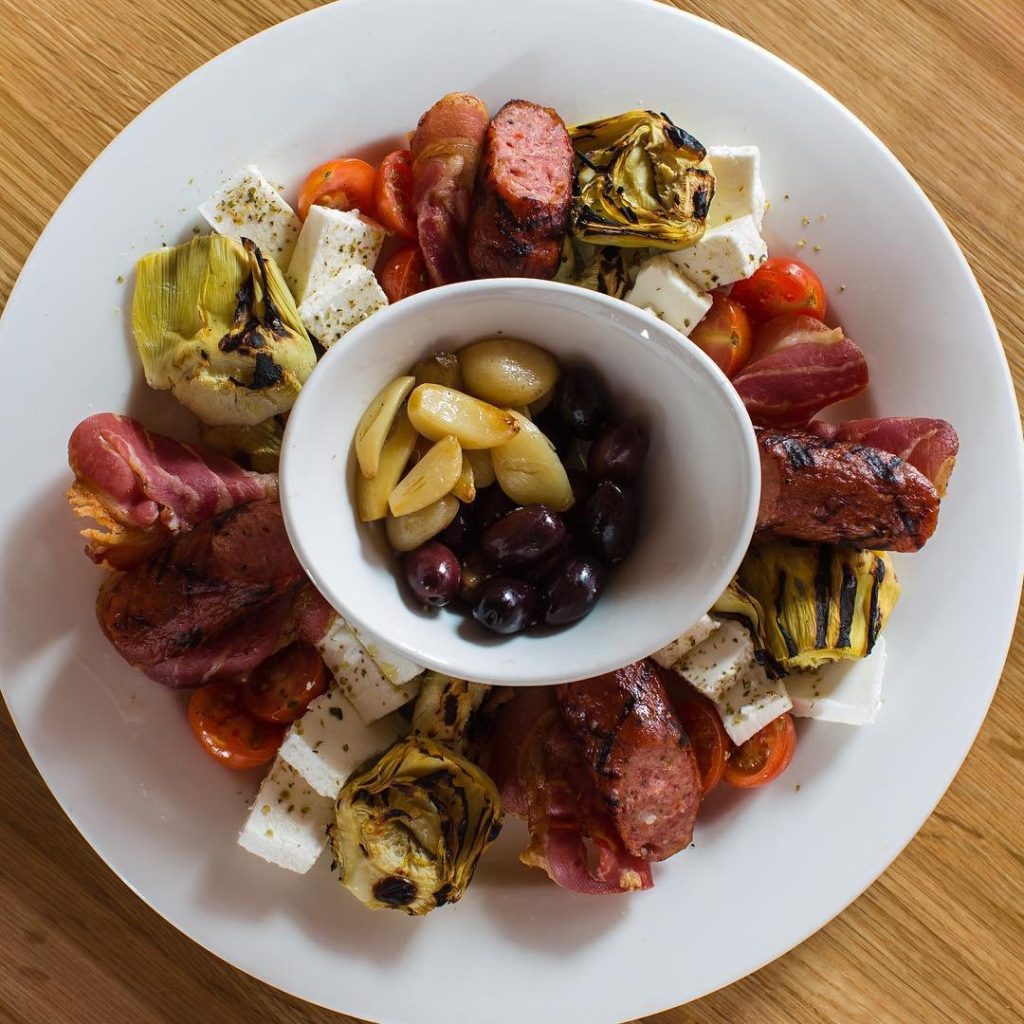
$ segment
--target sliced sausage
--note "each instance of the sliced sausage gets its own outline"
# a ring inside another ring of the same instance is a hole
[[[573,169],[573,150],[565,125],[555,111],[524,100],[512,100],[501,108],[488,127],[483,160],[478,176],[475,207],[469,233],[469,261],[477,277],[507,276],[545,278],[553,276],[558,267],[571,196]]]
[[[919,550],[933,533],[938,520],[939,498],[934,485],[919,471],[896,456],[862,444],[848,443],[799,431],[785,432],[757,429],[761,466],[761,496],[755,536],[763,538],[786,537],[822,543],[849,543],[863,548],[909,552]]]
[[[583,758],[629,852],[648,861],[662,861],[690,844],[702,793],[696,757],[653,663],[646,659],[612,673],[558,687],[558,699],[563,718],[582,751]]]
[[[421,117],[410,144],[413,161],[413,183],[418,239],[428,275],[433,284],[440,285],[466,280],[471,276],[466,249],[466,237],[470,220],[474,185],[488,123],[488,111],[482,100],[468,93],[451,93],[439,100]]]

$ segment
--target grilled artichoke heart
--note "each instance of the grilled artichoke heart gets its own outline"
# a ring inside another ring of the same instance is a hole
[[[445,745],[449,749],[461,755],[466,755],[469,743],[468,731],[471,719],[491,690],[489,685],[470,682],[428,670],[423,676],[413,711],[412,729],[414,734]]]
[[[635,262],[637,253],[642,250],[612,246],[596,246],[580,242],[568,233],[564,238],[562,256],[555,280],[585,288],[620,299],[631,286],[629,272]]]
[[[492,780],[476,766],[441,745],[423,737],[413,736],[397,742],[366,770],[348,780],[336,803],[335,823],[329,828],[330,840],[342,883],[370,909],[399,909],[415,917],[462,898],[482,854],[500,831],[501,800]]]
[[[769,668],[786,671],[813,668],[832,661],[865,657],[870,653],[898,599],[901,589],[888,554],[841,546],[808,544],[784,539],[754,546],[748,551],[732,584],[712,609],[716,613],[746,619],[762,646]]]
[[[202,434],[202,441],[205,446],[235,461],[244,467],[256,472],[273,473],[278,471],[284,424],[278,417],[273,417],[253,426],[226,425],[206,428]]]
[[[224,235],[199,236],[185,244],[152,252],[138,262],[132,314],[133,330],[148,384],[156,389],[169,390],[207,425],[253,425],[290,409],[300,388],[315,366],[316,355],[279,268],[249,240],[237,241]]]
[[[715,177],[706,160],[706,148],[663,114],[642,110],[634,110],[609,118],[573,127],[569,130],[576,155],[573,199],[569,221],[570,232],[578,238],[594,244],[667,249],[680,249],[694,244],[702,236],[715,190]]]

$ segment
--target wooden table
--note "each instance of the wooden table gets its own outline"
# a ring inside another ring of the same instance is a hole
[[[789,955],[728,989],[652,1019],[664,1024],[851,1022],[992,1022],[1024,1019],[1024,856],[1020,793],[1024,790],[1024,635],[1018,630],[1001,688],[979,738],[948,794],[907,851],[851,908]],[[1024,293],[1020,284],[1024,147],[1024,7],[1016,0],[874,0],[852,3],[841,0],[676,0],[676,5],[717,21],[767,47],[824,85],[880,135],[928,192],[966,252],[999,324],[1019,392],[1024,381]],[[5,794],[0,836],[0,1019],[11,1024],[103,1024],[317,1022],[347,1020],[275,992],[214,958],[164,922],[114,877],[67,821],[33,768],[4,709],[0,714],[0,790]],[[68,188],[119,129],[180,77],[234,42],[315,4],[310,0],[221,0],[217,5],[176,0],[0,0],[0,295],[3,303],[34,241]],[[969,201],[958,179],[968,165],[987,179],[979,201]]]

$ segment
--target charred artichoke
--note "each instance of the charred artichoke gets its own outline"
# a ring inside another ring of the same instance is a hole
[[[667,249],[680,249],[694,244],[703,233],[715,190],[714,174],[706,160],[706,148],[663,114],[638,109],[609,118],[573,127],[570,132],[576,155],[573,203],[570,212],[569,229],[578,239],[596,244]]]
[[[744,558],[734,582],[713,608],[715,613],[745,618],[762,645],[769,663],[785,671],[813,668],[832,661],[865,657],[870,653],[898,599],[901,590],[888,554],[841,546],[809,544],[786,539],[753,546]]]
[[[202,434],[203,445],[235,461],[244,467],[260,473],[278,472],[284,425],[279,417],[274,417],[252,426],[229,425],[206,428]]]
[[[413,712],[413,734],[445,745],[449,749],[461,755],[466,753],[468,741],[467,733],[471,717],[476,712],[491,689],[488,685],[469,682],[429,670],[423,675]]]
[[[207,425],[254,425],[289,409],[316,362],[314,349],[277,265],[248,240],[240,242],[223,235],[210,235],[148,254],[138,262],[132,314],[133,330],[148,384],[156,389],[169,390]]]
[[[413,736],[395,743],[372,766],[349,780],[338,798],[334,823],[328,831],[341,882],[370,909],[399,909],[416,917],[461,898],[470,882],[481,855],[500,830],[501,800],[492,780],[476,766],[431,740]]]

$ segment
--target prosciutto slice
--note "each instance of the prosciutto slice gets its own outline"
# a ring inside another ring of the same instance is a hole
[[[958,436],[951,424],[941,419],[913,417],[889,417],[891,418],[853,420],[842,424],[835,435],[838,440],[866,445],[897,456],[916,468],[933,483],[940,497],[944,496],[957,457],[959,446]]]
[[[786,315],[774,319],[759,327],[751,360],[732,381],[755,425],[782,428],[804,426],[821,410],[837,402],[853,398],[865,390],[869,382],[869,372],[863,352],[840,328],[831,329],[819,321],[806,316]]]
[[[578,746],[565,726],[554,703],[553,688],[532,688],[520,692],[503,708],[486,767],[501,791],[504,806],[510,814],[526,817],[531,841],[520,857],[524,864],[542,869],[562,888],[585,894],[609,894],[648,889],[654,884],[649,863],[629,855],[584,765]]]
[[[467,250],[467,236],[472,208],[472,199],[477,169],[483,150],[485,133],[489,123],[488,111],[482,100],[468,93],[451,93],[439,100],[421,118],[411,140],[413,163],[414,202],[417,216],[417,233],[428,276],[435,286],[466,280],[471,276]]]
[[[87,541],[86,552],[93,561],[115,569],[126,569],[143,561],[173,536],[238,505],[264,498],[277,498],[277,475],[251,473],[212,451],[150,432],[135,419],[111,413],[100,413],[86,419],[75,428],[68,443],[68,460],[76,479],[66,495],[76,515],[94,520],[97,526],[80,531]]]

